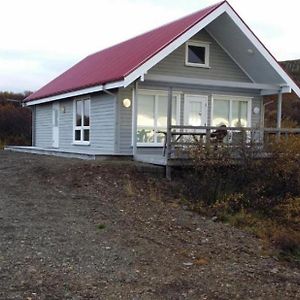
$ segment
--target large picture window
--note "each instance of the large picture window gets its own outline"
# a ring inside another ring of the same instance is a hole
[[[90,99],[83,99],[81,100],[76,100],[74,105],[75,109],[75,114],[74,139],[74,143],[81,144],[89,144],[90,142]]]
[[[228,127],[251,127],[251,118],[250,114],[251,110],[251,98],[242,98],[226,96],[220,97],[222,96],[215,96],[213,100],[213,104],[212,125],[215,126],[225,125]]]
[[[157,93],[148,91],[146,92],[142,92],[138,95],[137,112],[138,113],[137,120],[137,143],[140,145],[161,145],[164,141],[164,134],[159,132],[159,130],[163,132],[167,130],[167,117],[168,97],[167,93]],[[172,101],[172,125],[178,124],[179,104],[179,96],[174,94]]]

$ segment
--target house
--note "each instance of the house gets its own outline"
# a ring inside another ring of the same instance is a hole
[[[31,107],[33,112],[33,146],[30,151],[48,153],[119,156],[128,155],[143,161],[165,164],[162,158],[162,149],[164,144],[171,145],[172,130],[182,126],[181,131],[197,129],[202,135],[205,128],[211,129],[215,126],[225,125],[229,128],[240,127],[261,129],[263,122],[263,95],[277,95],[278,109],[277,130],[280,130],[282,94],[293,91],[300,97],[300,89],[235,11],[226,0],[214,5],[87,57],[33,94],[26,98],[25,105]]]

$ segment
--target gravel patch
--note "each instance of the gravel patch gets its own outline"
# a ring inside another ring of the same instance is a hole
[[[0,299],[52,300],[59,299],[261,299],[300,299],[300,270],[289,264],[285,264],[265,254],[261,242],[251,235],[224,224],[218,223],[183,209],[171,196],[166,194],[168,183],[163,179],[158,180],[141,172],[134,163],[85,161],[0,151]]]

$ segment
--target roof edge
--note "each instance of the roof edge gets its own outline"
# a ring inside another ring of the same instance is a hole
[[[241,22],[253,37],[263,49],[264,50],[265,50],[267,55],[269,55],[269,59],[264,55],[262,49],[257,48],[260,52],[270,64],[274,69],[286,82],[294,91],[299,98],[300,98],[300,88],[292,77],[287,73],[267,47],[264,44],[252,30],[240,16],[237,12],[230,4],[227,0],[226,3],[228,7],[235,15]],[[245,35],[245,32],[232,16],[233,15],[228,14],[233,20],[236,24],[243,32]],[[249,39],[252,43],[253,41],[250,38],[246,35]],[[256,47],[256,43],[253,43],[255,45]]]
[[[124,85],[124,80],[120,80],[122,81],[117,81],[109,83],[102,85],[96,85],[91,87],[85,88],[80,89],[63,93],[46,97],[42,98],[33,99],[31,100],[23,101],[24,106],[31,106],[46,103],[55,101],[68,98],[82,96],[88,94],[117,88],[125,86]]]
[[[234,9],[226,0],[218,4],[200,20],[196,22],[183,32],[176,37],[169,43],[165,45],[153,55],[145,60],[137,67],[125,75],[125,87],[132,83],[138,78],[142,76],[151,68],[188,39],[190,37],[184,38],[191,35],[187,34],[190,33],[197,25],[198,31],[204,28],[222,13],[226,12],[229,16],[242,31],[249,40],[256,46],[258,50],[267,61],[285,82],[297,95],[300,99],[300,88],[297,84],[283,68],[272,54],[254,33]],[[168,51],[169,46],[172,51]],[[203,23],[203,26],[199,25]]]

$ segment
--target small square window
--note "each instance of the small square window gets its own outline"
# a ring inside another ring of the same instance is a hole
[[[188,62],[191,63],[201,64],[205,64],[205,47],[189,45],[188,48]]]
[[[186,66],[205,67],[209,67],[209,44],[205,43],[195,42],[190,42],[186,44]]]

